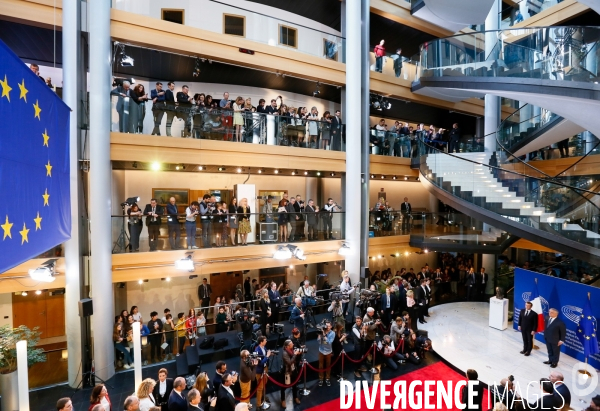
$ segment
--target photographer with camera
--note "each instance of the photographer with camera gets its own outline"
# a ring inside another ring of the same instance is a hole
[[[342,295],[342,308],[344,317],[348,315],[348,307],[350,299],[350,294],[355,290],[351,283],[348,270],[345,270],[341,272],[342,277],[342,281],[340,285],[340,291]]]
[[[285,340],[282,352],[283,363],[284,365],[285,385],[289,385],[297,379],[300,370],[299,363],[299,358],[302,354],[302,350],[295,347],[295,344],[290,340]],[[296,404],[300,404],[300,400],[298,396],[298,385],[296,384],[291,387],[292,389],[293,400]],[[280,389],[282,409],[286,409],[285,388]]]
[[[378,347],[381,352],[385,355],[383,358],[388,367],[394,370],[398,370],[398,364],[405,364],[405,359],[404,355],[396,352],[394,343],[389,335],[384,335],[383,339],[379,342]]]
[[[301,337],[304,341],[306,332],[305,327],[305,315],[302,308],[302,298],[296,296],[295,301],[295,305],[292,309],[291,313],[290,318],[295,328],[301,332]]]
[[[338,324],[345,326],[345,319],[343,314],[343,310],[341,300],[341,294],[338,292],[333,292],[331,295],[331,300],[332,300],[331,304],[328,308],[328,311],[332,313],[333,323]]]
[[[241,402],[250,403],[250,394],[252,381],[256,378],[256,366],[258,365],[259,361],[258,357],[254,356],[251,356],[249,350],[243,350],[240,354],[240,376],[241,398]]]
[[[398,316],[392,323],[390,327],[390,336],[392,340],[396,345],[400,343],[400,340],[404,339],[405,334],[408,334],[404,321],[402,317]]]
[[[368,326],[364,325],[361,317],[356,315],[355,319],[355,323],[352,328],[352,334],[354,349],[354,354],[355,360],[361,359],[371,346],[367,344],[366,340],[366,336],[368,331]],[[360,365],[354,373],[357,378],[361,378],[362,377],[359,371],[366,371],[366,367],[364,365]]]
[[[267,343],[267,338],[264,336],[260,336],[257,340],[257,345],[254,350],[254,354],[256,354],[259,359],[259,361],[256,366],[256,378],[258,385],[256,398],[257,398],[256,405],[257,403],[257,408],[261,408],[263,401],[263,397],[265,389],[265,380],[262,374],[268,372],[268,368],[267,365],[269,358],[273,353],[272,351],[265,348]]]
[[[243,343],[243,348],[247,349],[251,349],[253,328],[253,325],[247,309],[245,309],[236,315],[236,321],[240,327],[242,335]]]
[[[332,326],[331,322],[327,321],[324,326],[325,327],[318,326],[323,334],[318,334],[319,352],[319,369],[329,368],[331,363],[332,351],[332,345],[335,335],[335,334],[332,330]],[[331,386],[330,379],[331,370],[327,369],[327,371],[319,373],[319,386],[323,386],[324,372],[325,374],[325,382],[327,386]]]
[[[342,208],[335,202],[334,202],[332,198],[328,198],[328,202],[324,206],[322,210],[323,215],[324,229],[324,240],[331,239],[336,239],[332,235],[332,225],[333,213],[341,210]]]
[[[367,346],[368,346],[374,342],[377,328],[381,323],[381,320],[375,318],[375,311],[373,307],[368,307],[366,315],[363,318],[363,324],[367,326],[367,331],[366,338]]]
[[[202,201],[200,203],[199,207],[202,230],[203,248],[211,248],[210,238],[210,221],[211,223],[210,217],[214,209],[214,205],[210,201],[211,197],[209,194],[205,194]]]

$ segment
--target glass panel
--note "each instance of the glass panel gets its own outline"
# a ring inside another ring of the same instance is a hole
[[[195,95],[194,104],[173,104],[145,102],[135,103],[131,97],[111,95],[112,114],[111,131],[141,134],[154,134],[179,137],[283,146],[341,151],[345,148],[345,125],[339,125],[332,115],[326,119],[318,115],[313,118],[305,111],[301,115],[292,107],[282,115],[260,113],[244,107],[237,111],[225,110],[203,106],[204,102],[199,95]]]
[[[169,217],[165,215],[157,218],[146,216],[131,218],[127,216],[112,216],[112,231],[113,253],[136,252],[196,248],[229,247],[241,244],[240,232],[246,221],[256,240],[247,243],[254,245],[279,243],[336,240],[345,238],[343,223],[344,219],[344,212],[295,213],[277,212],[272,214],[254,213],[245,215],[224,213],[220,214],[215,210],[211,215],[198,217],[196,221],[188,222],[185,214],[181,214],[172,222],[167,221]]]
[[[514,0],[512,6],[508,6],[504,3],[502,3],[503,9],[499,14],[500,26],[503,29],[507,29],[524,21],[560,3],[563,0]]]
[[[224,33],[227,34],[241,36],[243,37],[245,34],[245,18],[242,16],[224,15]]]

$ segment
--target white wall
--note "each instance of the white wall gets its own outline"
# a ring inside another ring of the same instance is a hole
[[[339,43],[338,54],[338,59],[341,60],[342,46],[340,37],[341,33],[327,26],[298,15],[293,14],[277,8],[241,0],[231,0],[221,1],[229,5],[203,0],[172,0],[167,2],[160,0],[113,0],[113,7],[119,9],[160,19],[162,15],[161,8],[184,10],[184,24],[190,26],[218,33],[223,33],[223,13],[245,17],[245,38],[254,41],[277,47],[290,48],[278,45],[279,25],[281,24],[295,28],[297,32],[297,45],[299,51],[324,58],[323,49],[323,38]]]
[[[13,321],[12,298],[12,293],[2,293],[0,296],[0,326],[7,325],[13,327]]]

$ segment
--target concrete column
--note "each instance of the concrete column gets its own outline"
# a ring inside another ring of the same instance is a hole
[[[84,74],[81,62],[80,41],[81,2],[77,0],[63,0],[63,34],[62,38],[63,100],[71,109],[69,130],[70,134],[70,151],[69,155],[70,173],[70,201],[72,213],[71,239],[65,243],[65,316],[68,358],[68,382],[71,387],[76,387],[81,379],[82,352],[81,319],[78,314],[78,303],[81,298],[81,280],[82,276],[80,238],[79,232],[80,222],[80,215],[79,210],[81,202],[79,190],[79,129],[78,125],[79,107],[78,97],[80,80]]]
[[[486,294],[494,294],[493,286],[494,282],[496,265],[496,255],[490,254],[482,254],[482,263],[481,267],[485,268],[488,275],[488,280],[485,291]]]
[[[94,313],[92,319],[95,371],[100,378],[106,380],[114,375],[114,348],[111,336],[114,316],[112,276],[111,233],[111,199],[110,124],[110,110],[111,62],[110,16],[111,4],[109,0],[98,0],[89,3],[89,47],[90,87],[89,91],[90,105],[90,183],[91,247],[91,296],[93,300]]]
[[[362,19],[361,34],[361,100],[355,100],[355,104],[360,102],[362,123],[361,128],[361,195],[360,202],[361,206],[360,233],[360,264],[362,277],[365,273],[369,265],[369,219],[370,177],[370,145],[369,137],[370,135],[370,109],[369,105],[370,97],[370,53],[371,49],[370,40],[370,0],[363,0],[361,14]]]
[[[361,225],[356,223],[361,221],[361,125],[362,121],[361,116],[361,30],[357,29],[361,26],[361,1],[354,0],[345,2],[345,26],[354,28],[346,32],[346,76],[345,111],[344,116],[346,123],[346,179],[345,183],[346,211],[346,240],[350,245],[352,253],[345,258],[345,268],[349,271],[352,283],[359,281],[361,265],[360,253]]]
[[[500,97],[488,94],[485,94],[484,124],[484,135],[486,136],[484,142],[484,149],[487,153],[496,151],[496,138],[495,133],[500,123]],[[499,29],[501,5],[501,0],[495,0],[495,1],[485,21],[485,52],[488,60],[495,60],[500,53],[499,46],[498,33],[494,31]]]

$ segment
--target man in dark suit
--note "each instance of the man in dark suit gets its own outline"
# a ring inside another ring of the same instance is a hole
[[[183,392],[186,386],[185,379],[182,377],[177,377],[174,381],[173,385],[173,389],[169,397],[168,402],[168,411],[187,411],[187,401],[183,396]]]
[[[163,326],[162,321],[158,318],[158,314],[155,310],[150,313],[151,320],[148,323],[148,329],[150,330],[150,334],[148,338],[151,348],[150,355],[152,362],[161,361],[161,352],[162,332]]]
[[[563,345],[566,337],[566,327],[563,321],[558,318],[558,310],[551,308],[549,311],[549,316],[546,321],[544,335],[549,359],[543,363],[546,364],[550,364],[550,368],[556,368],[559,361],[560,353],[560,346]]]
[[[165,113],[165,91],[161,90],[163,86],[161,82],[156,82],[156,86],[154,90],[151,90],[151,99],[153,103],[152,109],[154,122],[154,127],[151,135],[160,135],[160,130],[159,128]]]
[[[190,110],[192,107],[193,97],[189,95],[189,88],[186,84],[182,86],[182,91],[177,92],[176,97],[178,105],[177,113],[177,117],[183,119],[184,123],[184,137],[191,137],[190,116]]]
[[[197,389],[193,388],[187,393],[188,406],[187,411],[202,411],[202,409],[199,405],[201,400],[201,396],[199,391]]]
[[[180,249],[181,247],[179,245],[181,235],[180,224],[178,218],[178,210],[175,197],[170,197],[169,202],[166,209],[167,213],[168,232],[170,245],[172,250]]]
[[[300,330],[302,338],[304,340],[306,332],[305,327],[305,315],[302,309],[302,298],[296,296],[295,300],[295,304],[290,315],[290,319],[292,322],[294,327]]]
[[[167,378],[168,374],[167,370],[165,368],[161,368],[158,373],[158,380],[154,388],[153,392],[153,396],[155,400],[156,405],[161,407],[161,411],[168,411],[168,400],[173,389],[173,378]]]
[[[532,303],[528,301],[526,304],[526,308],[521,310],[520,313],[518,323],[518,329],[522,332],[523,345],[523,349],[520,353],[526,355],[524,356],[529,356],[533,347],[533,339],[537,330],[538,324],[538,313],[532,310]]]
[[[404,310],[405,312],[407,307],[406,294],[406,289],[404,285],[404,281],[400,280],[398,287],[399,288],[397,302],[396,312],[399,316]]]
[[[341,151],[341,145],[342,129],[343,125],[341,117],[341,111],[336,109],[335,115],[332,119],[331,124],[331,150],[336,151]]]
[[[121,85],[117,85],[117,87],[112,90],[110,94],[118,96],[116,107],[119,117],[119,132],[129,132],[129,111],[131,90],[129,81],[123,81]]]
[[[461,135],[460,130],[457,123],[454,123],[452,128],[449,133],[449,148],[448,152],[451,153],[456,152],[454,151],[459,152],[459,143]]]
[[[426,323],[424,319],[424,315],[426,310],[426,305],[427,301],[426,294],[427,296],[425,285],[426,279],[421,279],[419,286],[414,289],[414,298],[416,303],[417,309],[418,319],[421,324]]]
[[[477,279],[477,290],[479,297],[483,300],[485,296],[488,282],[488,275],[485,271],[485,267],[481,267],[480,272]]]
[[[472,369],[468,369],[466,372],[466,376],[470,383],[471,381],[473,385],[474,396],[472,394],[473,399],[472,401],[474,406],[469,408],[469,393],[470,389],[468,384],[462,388],[461,393],[461,402],[467,406],[463,410],[471,410],[482,411],[483,395],[484,388],[482,384],[478,381],[478,373]]]
[[[552,383],[554,387],[554,396],[556,400],[556,404],[559,409],[564,408],[569,408],[571,401],[571,396],[570,391],[564,383],[564,378],[563,374],[557,371],[553,370],[549,374],[549,379]]]
[[[171,129],[172,123],[176,113],[175,96],[173,92],[175,86],[174,82],[169,82],[167,90],[165,90],[165,103],[167,116],[166,127],[166,132],[167,136],[171,136]]]
[[[198,296],[202,307],[209,307],[210,303],[210,299],[212,294],[212,289],[210,285],[207,281],[207,278],[203,278],[202,283],[198,288]],[[204,316],[207,317],[208,313],[208,308],[204,308],[202,311],[204,312]]]
[[[268,291],[271,311],[271,316],[267,318],[271,327],[277,322],[279,318],[279,313],[282,300],[276,284],[274,281]],[[273,328],[271,328],[272,332]]]
[[[227,366],[225,362],[223,361],[218,361],[215,366],[215,378],[214,376],[212,383],[213,381],[214,396],[216,397],[218,393],[223,380],[223,376],[227,373]]]
[[[154,197],[145,207],[143,214],[147,216],[146,220],[146,224],[148,228],[148,232],[150,248],[150,251],[156,251],[158,245],[158,241],[161,222],[161,217],[159,217],[165,213],[163,207],[157,204],[157,201]]]
[[[554,387],[550,380],[546,378],[540,378],[540,385],[542,393],[541,397],[534,403],[529,403],[529,408],[533,410],[556,410],[561,409],[556,405],[560,405],[563,402],[557,401],[554,395]]]
[[[473,270],[471,268],[471,272],[468,273],[465,279],[466,294],[466,298],[468,302],[469,301],[475,296],[477,283],[477,276]]]
[[[315,210],[314,200],[309,199],[308,203],[305,207],[306,220],[308,225],[308,241],[313,241],[318,240],[318,229],[319,217]]]
[[[233,384],[234,378],[231,374],[225,373],[222,378],[223,378],[222,384],[220,386],[217,395],[216,409],[220,411],[234,411],[236,406],[235,399],[231,386]]]
[[[389,285],[386,289],[386,293],[381,296],[381,316],[383,323],[388,327],[392,319],[395,312],[395,308],[397,304],[397,298],[395,294],[391,293]]]
[[[410,221],[412,210],[411,204],[408,202],[408,198],[406,197],[405,197],[400,209],[402,216],[402,231],[408,231],[410,227]]]

